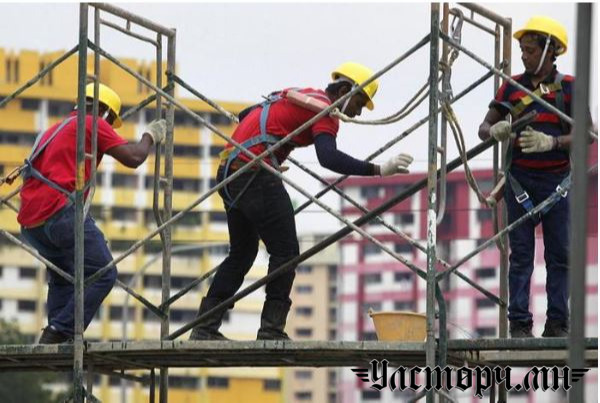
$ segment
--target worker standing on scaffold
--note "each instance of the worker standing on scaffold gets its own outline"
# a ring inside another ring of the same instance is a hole
[[[535,227],[542,222],[546,267],[547,317],[542,337],[567,337],[569,330],[568,288],[569,204],[566,191],[570,185],[570,167],[569,152],[572,136],[572,126],[507,81],[499,89],[479,129],[479,136],[483,141],[491,136],[500,141],[510,140],[506,161],[506,182],[504,198],[507,207],[509,224],[531,210],[557,190],[561,190],[561,197],[538,215],[520,225],[509,233],[510,250],[508,318],[510,322],[510,333],[513,338],[532,337],[533,317],[529,309],[530,283],[534,265],[535,241]],[[558,73],[555,63],[556,57],[567,52],[567,36],[565,28],[556,20],[543,16],[534,16],[526,24],[524,28],[514,33],[513,37],[519,41],[525,72],[512,78],[519,83],[567,115],[572,116],[572,97],[575,77]],[[504,119],[509,113],[514,120],[531,111],[538,111],[535,120],[519,133],[511,134],[510,123]]]
[[[21,206],[17,219],[21,226],[21,234],[42,256],[67,273],[74,276],[74,242],[76,142],[77,132],[77,112],[73,111],[64,121],[54,125],[38,136],[26,164],[23,176],[24,184],[20,192]],[[99,117],[97,121],[97,165],[101,162],[103,155],[108,154],[127,167],[135,168],[142,164],[152,149],[152,144],[158,144],[164,139],[166,128],[164,119],[152,121],[148,126],[139,142],[130,144],[113,130],[122,124],[119,114],[121,107],[120,97],[110,88],[100,83],[99,88]],[[71,340],[74,333],[74,285],[53,271],[49,269],[49,284],[47,300],[48,322],[39,340],[39,344],[57,344]],[[84,220],[84,277],[89,277],[113,260],[103,234],[96,225],[89,213]],[[88,326],[106,296],[112,288],[117,278],[117,269],[114,267],[84,289],[84,329]],[[86,86],[86,128],[85,153],[91,154],[92,112],[94,86],[92,82]],[[91,160],[85,160],[85,181],[90,180]]]
[[[220,191],[226,210],[230,240],[229,255],[221,264],[208,291],[199,308],[199,316],[235,294],[255,260],[258,251],[259,239],[263,241],[270,256],[269,273],[300,254],[292,203],[281,179],[255,165],[251,170],[241,175]],[[263,103],[247,109],[240,114],[240,123],[232,135],[233,139],[256,155],[281,139],[312,118],[317,113],[370,78],[374,73],[363,65],[348,61],[332,72],[332,81],[324,91],[310,88],[286,90],[274,93]],[[314,145],[319,162],[324,167],[339,174],[369,176],[387,176],[407,172],[413,157],[406,154],[395,156],[381,166],[354,158],[337,149],[336,141],[339,125],[339,119],[326,115],[263,160],[278,170],[293,148]],[[257,335],[258,340],[290,340],[284,329],[291,302],[289,297],[295,275],[291,269],[266,285],[266,298],[262,311],[260,328]],[[350,117],[359,116],[363,107],[373,110],[373,98],[378,88],[378,83],[375,79],[343,104],[341,111]],[[227,340],[219,331],[225,309],[201,321],[191,332],[190,340]],[[217,176],[219,182],[248,162],[250,158],[228,144],[221,156],[222,160]]]

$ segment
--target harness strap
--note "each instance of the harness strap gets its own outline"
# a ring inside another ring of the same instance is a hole
[[[557,95],[562,92],[562,87],[561,83],[562,79],[562,75],[557,73],[557,77],[561,76],[560,81],[556,81],[552,83],[547,85],[541,82],[539,86],[533,93],[539,97],[546,95],[553,92],[557,92]],[[527,96],[522,97],[516,105],[512,107],[510,112],[513,117],[519,116],[534,100],[530,95],[525,95]]]
[[[541,220],[541,216],[545,214],[552,209],[555,204],[562,198],[566,198],[571,185],[571,174],[569,173],[556,188],[551,197],[552,198],[549,204],[545,207],[536,215],[531,217],[531,218],[536,226]],[[510,185],[516,200],[527,212],[533,211],[534,207],[533,203],[529,195],[522,187],[518,181],[508,172],[508,177]]]
[[[63,121],[54,131],[42,145],[38,147],[39,144],[43,136],[44,132],[38,134],[29,157],[24,160],[24,168],[22,172],[23,179],[26,180],[31,177],[34,177],[53,189],[65,194],[71,202],[73,201],[75,192],[70,192],[57,184],[51,181],[37,170],[33,166],[33,161],[37,158],[62,130],[69,122],[76,118],[76,116],[71,116]]]
[[[534,208],[533,203],[528,194],[510,172],[510,168],[512,163],[513,145],[515,140],[509,142],[506,154],[505,163],[505,175],[508,179],[514,195],[517,202],[528,212]],[[556,92],[555,104],[559,110],[566,113],[564,98],[562,87],[563,74],[557,72],[554,82],[548,85],[541,84],[533,93],[538,96],[545,95],[552,92]],[[566,197],[571,184],[571,174],[569,174],[557,187],[552,200],[540,213],[532,218],[536,226],[540,222],[541,216],[549,211],[560,199],[560,197]],[[533,98],[529,94],[520,100],[510,111],[511,116],[514,118],[518,117],[525,109],[529,105],[533,102]],[[564,132],[568,132],[568,123],[561,119],[559,120]]]

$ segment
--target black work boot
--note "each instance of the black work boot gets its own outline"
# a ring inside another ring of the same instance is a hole
[[[204,319],[204,320],[194,327],[190,335],[189,340],[230,340],[221,333],[218,330],[221,325],[223,317],[227,309],[223,309],[223,310]],[[202,315],[222,302],[222,299],[216,298],[204,297],[201,302],[199,309],[198,316]]]
[[[291,340],[287,334],[284,331],[287,316],[291,305],[290,303],[277,300],[266,300],[263,306],[261,317],[261,326],[257,334],[257,340]]]
[[[49,325],[43,329],[42,333],[38,342],[38,344],[59,344],[72,342],[72,338],[70,336],[60,332]]]
[[[511,338],[529,338],[534,337],[532,333],[532,329],[533,323],[532,321],[510,321],[510,332]]]
[[[569,337],[569,327],[567,322],[558,320],[547,319],[544,330],[541,337]]]

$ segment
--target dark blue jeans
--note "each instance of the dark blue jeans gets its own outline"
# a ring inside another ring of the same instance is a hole
[[[259,239],[263,241],[270,256],[268,269],[269,273],[299,254],[299,246],[297,238],[293,206],[281,179],[261,169],[256,175],[249,186],[231,208],[227,209],[229,201],[223,190],[219,192],[226,205],[230,244],[229,255],[221,264],[206,295],[212,298],[225,299],[234,295],[241,286],[245,276],[254,262],[258,251]],[[266,285],[266,299],[291,303],[289,298],[296,271],[290,269]],[[228,185],[229,194],[235,199],[256,172],[250,171],[237,178]],[[223,179],[223,168],[219,168],[217,179],[220,183]]]
[[[74,206],[70,206],[57,213],[41,226],[28,229],[22,228],[21,232],[26,241],[34,247],[42,256],[67,273],[74,276],[74,219],[75,211]],[[49,279],[49,286],[47,300],[48,323],[64,334],[73,335],[74,331],[74,285],[52,270],[48,269]],[[84,223],[84,275],[86,279],[110,262],[112,257],[102,232],[97,228],[93,219],[88,214]],[[96,281],[85,288],[84,295],[84,329],[89,325],[103,300],[113,287],[117,277],[117,271],[114,266]]]
[[[542,215],[541,221],[543,233],[544,249],[544,255],[546,267],[547,319],[567,322],[569,317],[568,302],[569,295],[568,282],[569,219],[569,198],[562,198],[548,212]],[[532,321],[532,315],[529,309],[530,282],[534,266],[535,240],[535,223],[529,219],[509,233],[510,248],[509,287],[509,299],[508,316],[510,321]],[[512,166],[511,173],[527,192],[535,205],[546,199],[556,188],[569,173],[560,174],[526,171]],[[507,181],[505,188],[505,200],[507,207],[509,225],[527,212],[516,200],[512,190]]]

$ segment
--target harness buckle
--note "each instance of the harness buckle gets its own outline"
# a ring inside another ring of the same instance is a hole
[[[522,194],[514,196],[519,204],[521,204],[525,202],[525,201],[529,199],[529,196],[527,192],[525,190]]]
[[[563,188],[560,184],[556,186],[556,191],[562,198],[566,198],[568,194],[568,189]]]
[[[546,95],[550,93],[550,91],[548,87],[543,83],[540,83],[539,87],[542,95]]]

